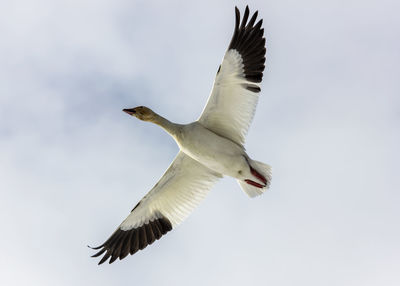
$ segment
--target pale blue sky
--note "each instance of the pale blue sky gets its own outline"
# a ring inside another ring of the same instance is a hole
[[[217,1],[81,1],[17,0],[0,2],[0,202],[2,259],[0,281],[1,285],[170,285],[399,285],[400,247],[400,185],[399,181],[400,141],[400,5],[398,1]],[[120,110],[144,104],[173,121],[185,123],[195,120],[200,113],[211,89],[213,79],[233,32],[235,4],[243,11],[246,4],[263,18],[267,44],[267,63],[259,105],[245,146],[253,158],[270,164],[274,168],[271,191],[256,199],[248,199],[233,179],[226,178],[217,184],[204,202],[182,225],[143,251],[111,265],[97,266],[98,259],[88,257],[94,253],[85,246],[101,244],[114,230],[137,202],[158,180],[178,150],[172,139],[158,127],[130,118]]]

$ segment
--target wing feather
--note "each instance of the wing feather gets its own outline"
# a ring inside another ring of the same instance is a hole
[[[121,259],[125,258],[128,254],[133,254],[143,249],[168,232],[184,220],[205,197],[215,182],[222,176],[204,166],[182,152],[179,152],[175,159],[156,185],[152,189],[133,209],[130,214],[120,225],[107,241],[98,247],[92,249],[101,249],[92,257],[96,257],[105,254],[98,264],[101,264],[111,257],[109,263],[114,262],[117,258]]]
[[[257,10],[253,15],[247,24],[249,16],[249,10],[247,6],[242,21],[240,22],[240,11],[235,7],[236,16],[235,29],[230,44],[217,73],[212,90],[206,105],[198,121],[206,127],[218,134],[232,140],[240,145],[244,145],[246,134],[253,118],[261,89],[259,84],[262,79],[264,68],[266,48],[265,47],[264,29],[261,28],[262,24],[262,19],[255,24],[258,14]]]

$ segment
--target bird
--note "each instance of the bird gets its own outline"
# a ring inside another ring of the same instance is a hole
[[[241,20],[239,8],[235,7],[235,25],[232,38],[217,72],[209,98],[199,118],[194,122],[187,124],[174,123],[156,113],[148,107],[140,106],[122,110],[128,114],[140,120],[157,124],[173,137],[180,149],[174,160],[156,184],[136,205],[127,217],[104,243],[97,247],[90,247],[98,252],[91,257],[102,256],[99,265],[110,259],[110,264],[119,258],[120,260],[145,248],[179,225],[198,205],[206,196],[217,180],[226,175],[235,178],[244,192],[250,197],[256,197],[269,189],[271,180],[271,167],[267,164],[251,159],[244,149],[245,137],[254,116],[261,90],[260,86],[265,68],[266,43],[261,19],[257,21],[258,11],[254,12],[249,21],[250,10],[247,5]]]

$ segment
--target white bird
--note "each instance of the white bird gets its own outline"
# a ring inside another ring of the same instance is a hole
[[[167,131],[176,141],[180,149],[179,153],[158,182],[140,201],[107,241],[95,249],[101,249],[93,257],[103,256],[99,263],[101,264],[111,257],[109,263],[125,258],[129,254],[133,254],[151,244],[183,221],[204,198],[216,181],[225,175],[236,178],[242,189],[251,197],[259,195],[269,188],[271,177],[271,168],[266,164],[253,160],[246,154],[244,146],[246,134],[255,112],[260,92],[260,84],[263,75],[266,51],[262,19],[255,24],[258,12],[254,13],[248,23],[249,9],[247,5],[241,22],[239,10],[235,7],[236,19],[234,33],[230,44],[216,75],[213,88],[203,112],[197,121],[184,125],[172,123],[144,106],[122,110],[141,120],[155,123]]]

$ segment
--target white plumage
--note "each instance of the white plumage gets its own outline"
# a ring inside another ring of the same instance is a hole
[[[181,223],[206,196],[216,181],[226,175],[237,179],[242,189],[251,197],[262,194],[269,186],[271,178],[270,167],[266,164],[251,159],[244,150],[245,137],[256,110],[265,59],[265,40],[263,36],[262,19],[255,24],[257,13],[256,11],[248,23],[249,11],[247,6],[241,22],[239,10],[235,7],[236,21],[233,37],[215,79],[213,88],[203,112],[197,121],[185,125],[175,124],[157,114],[150,109],[142,106],[123,110],[139,119],[157,124],[167,131],[175,140],[180,148],[179,153],[159,181],[136,206],[105,243],[95,248],[101,250],[94,257],[104,254],[99,264],[110,258],[109,264],[119,258],[123,258],[144,248]]]
[[[245,141],[245,136],[255,113],[259,95],[245,88],[247,85],[259,87],[257,83],[250,82],[244,77],[243,62],[242,58],[237,50],[228,50],[225,55],[219,71],[215,79],[213,88],[206,105],[198,121],[211,130],[220,135],[230,139],[239,144],[243,145]]]
[[[140,202],[140,203],[123,222],[120,227],[123,230],[129,230],[140,226],[156,218],[161,218],[156,215],[161,213],[168,218],[172,225],[174,227],[181,223],[205,197],[211,188],[217,180],[223,176],[207,168],[181,151],[176,157],[160,180]]]

